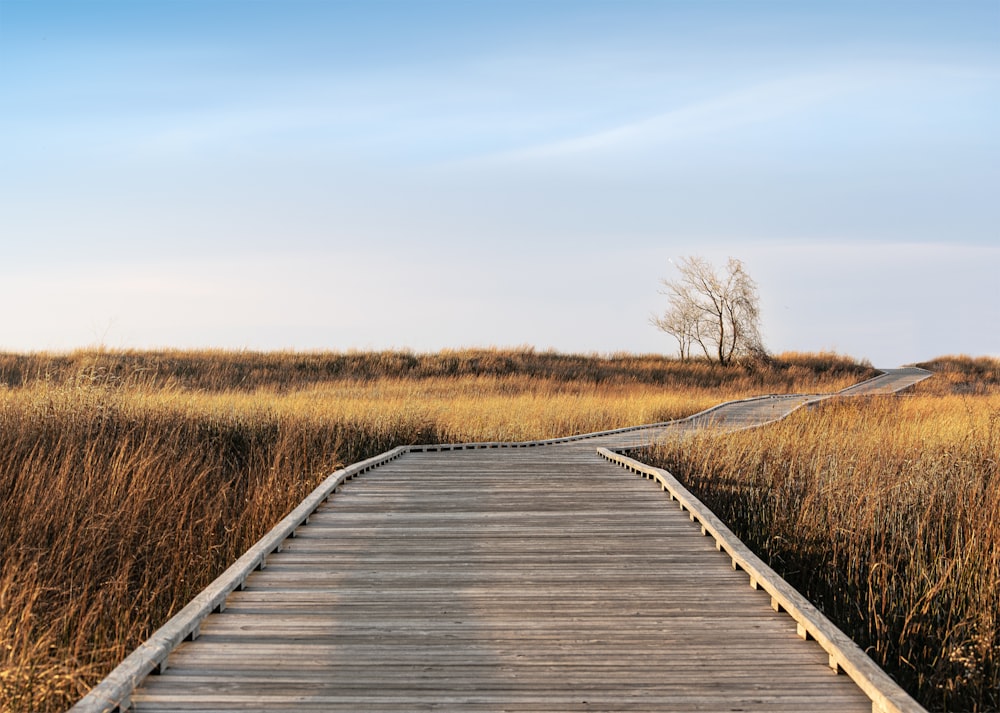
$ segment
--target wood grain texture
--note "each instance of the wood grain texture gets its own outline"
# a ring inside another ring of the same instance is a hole
[[[345,485],[280,552],[269,555],[267,568],[248,576],[244,590],[230,594],[225,612],[204,619],[199,639],[176,648],[164,673],[148,679],[132,698],[137,711],[309,710],[406,711],[430,709],[485,711],[642,710],[788,710],[871,711],[871,702],[847,677],[834,675],[820,646],[798,638],[793,620],[772,611],[768,594],[751,589],[746,574],[732,570],[729,560],[653,482],[635,478],[597,456],[589,445],[570,451],[560,448],[411,453]]]

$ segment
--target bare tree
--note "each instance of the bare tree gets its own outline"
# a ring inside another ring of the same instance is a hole
[[[727,366],[735,357],[761,355],[764,351],[759,330],[759,300],[756,284],[746,271],[741,261],[732,257],[727,262],[725,274],[720,276],[709,262],[697,256],[681,258],[677,267],[680,274],[679,280],[661,280],[664,287],[660,292],[668,297],[670,307],[660,316],[653,317],[651,321],[655,326],[677,339],[681,359],[690,359],[692,348],[700,348],[706,358]]]

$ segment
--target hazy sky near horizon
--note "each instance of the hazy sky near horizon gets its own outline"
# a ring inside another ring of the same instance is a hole
[[[888,367],[950,353],[1000,354],[1000,1],[726,1],[344,2],[304,0],[0,0],[0,350],[68,349],[86,346],[334,350],[526,345],[575,352],[669,352],[675,342],[649,325],[649,316],[666,307],[657,280],[672,276],[669,259],[698,253],[722,265],[729,254],[742,259],[760,288],[764,337],[770,350],[837,350]]]

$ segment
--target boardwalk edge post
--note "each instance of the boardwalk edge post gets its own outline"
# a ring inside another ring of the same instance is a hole
[[[147,676],[156,671],[165,669],[168,656],[180,643],[198,632],[202,620],[214,611],[224,607],[227,596],[242,585],[247,576],[255,570],[263,568],[267,555],[279,548],[282,542],[304,523],[310,514],[345,481],[392,460],[409,451],[409,446],[400,446],[384,453],[341,469],[331,474],[319,485],[294,509],[208,586],[129,655],[93,689],[70,709],[70,713],[111,713],[130,709],[133,690]]]
[[[648,465],[605,448],[597,448],[598,454],[608,460],[634,472],[650,477],[659,483],[692,517],[732,559],[733,566],[746,572],[750,579],[750,586],[763,590],[771,596],[772,606],[777,610],[784,610],[796,623],[800,638],[814,640],[828,653],[831,668],[848,675],[871,700],[873,713],[926,713],[925,709],[905,691],[850,638],[839,629],[820,611],[757,556],[709,509],[693,495],[668,471]]]

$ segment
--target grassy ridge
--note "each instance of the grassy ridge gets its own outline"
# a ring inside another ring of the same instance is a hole
[[[672,419],[728,399],[768,391],[835,390],[868,376],[872,370],[835,356],[788,355],[769,364],[729,369],[652,357],[588,357],[489,350],[432,354],[271,354],[212,352],[80,352],[67,355],[0,355],[0,687],[0,709],[8,711],[62,711],[243,552],[335,468],[405,443],[544,438]]]
[[[409,380],[460,376],[509,377],[602,384],[640,383],[660,386],[708,389],[716,388],[745,389],[764,386],[776,390],[826,388],[832,383],[847,383],[875,373],[869,367],[834,354],[783,354],[767,362],[751,362],[728,369],[702,360],[683,362],[655,355],[616,354],[611,356],[562,354],[525,348],[513,350],[485,349],[450,350],[424,354],[408,352],[330,352],[136,351],[82,351],[65,354],[0,354],[0,384],[16,387],[42,381],[63,384],[99,383],[130,387],[180,388],[211,391],[295,390],[332,381],[366,381],[396,378]]]
[[[907,396],[836,400],[762,429],[720,436],[705,433],[657,447],[641,457],[674,473],[768,563],[819,607],[930,710],[1000,711],[1000,377],[1000,360],[948,358],[924,365],[939,370],[939,376],[920,384]]]

